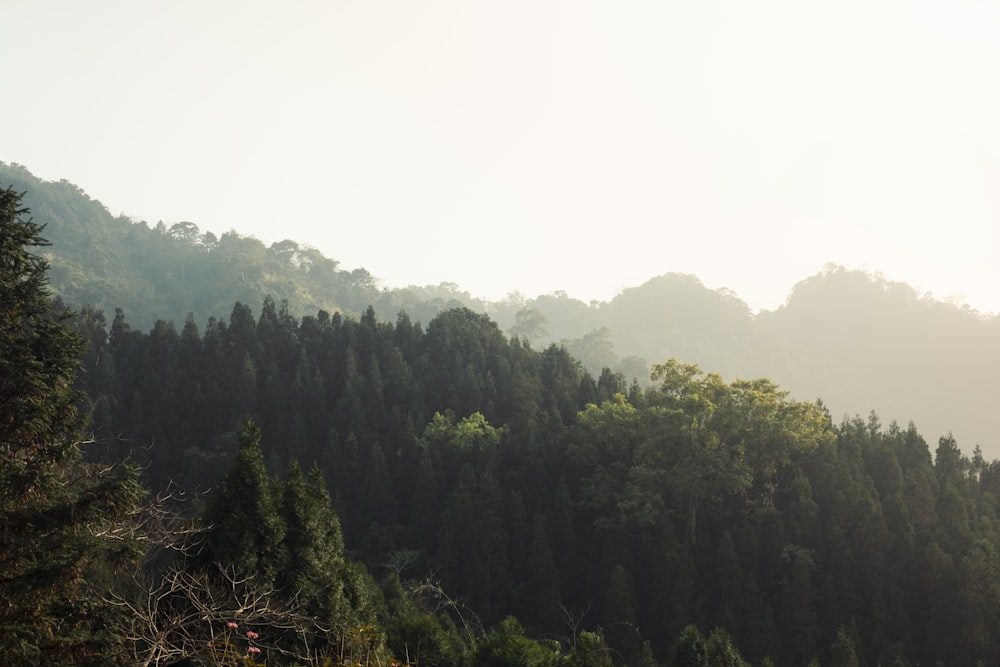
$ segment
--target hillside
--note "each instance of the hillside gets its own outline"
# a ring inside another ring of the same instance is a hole
[[[595,632],[614,654],[614,665],[728,664],[744,667],[744,662],[671,662],[672,642],[689,627],[722,628],[753,664],[804,665],[816,658],[823,664],[996,664],[1000,654],[997,638],[1000,462],[962,455],[953,439],[925,440],[916,429],[880,424],[876,418],[836,420],[815,403],[792,400],[769,379],[731,382],[674,360],[655,366],[650,388],[628,387],[610,372],[594,379],[558,345],[539,351],[505,335],[489,317],[463,308],[443,312],[423,327],[404,316],[381,322],[370,308],[358,319],[324,314],[296,319],[266,300],[259,313],[242,304],[201,332],[190,319],[181,330],[161,321],[147,334],[131,330],[121,317],[106,326],[92,310],[77,320],[88,339],[86,383],[94,429],[104,458],[138,462],[151,489],[213,490],[222,477],[224,505],[208,517],[226,528],[210,546],[215,552],[277,576],[283,560],[271,547],[281,517],[265,507],[279,482],[268,482],[264,467],[295,482],[299,464],[312,468],[316,489],[329,488],[341,523],[345,555],[363,563],[388,586],[425,586],[445,591],[485,627],[503,628],[511,613],[546,647],[575,647],[578,629]],[[533,664],[569,667],[608,663],[523,660],[506,655],[493,661],[442,659],[418,664]],[[248,466],[240,423],[248,414],[259,427],[259,452]],[[397,656],[421,636],[386,626]],[[467,654],[480,651],[474,631]]]
[[[633,368],[637,358],[653,363],[670,358],[683,359],[732,379],[764,376],[774,379],[803,401],[821,399],[834,416],[878,414],[884,421],[912,422],[935,438],[952,432],[966,453],[978,445],[990,456],[1000,455],[992,408],[1000,398],[1000,318],[920,295],[910,286],[862,272],[831,266],[793,286],[783,307],[755,315],[732,293],[705,288],[695,276],[667,274],[625,291],[608,303],[586,304],[563,295],[547,295],[526,303],[524,308],[538,310],[551,333],[535,339],[541,344],[560,340],[595,373],[603,365],[618,367],[627,358]]]
[[[191,222],[149,224],[111,215],[105,206],[67,181],[46,182],[36,178],[24,167],[0,163],[0,183],[26,192],[25,201],[36,221],[45,225],[53,290],[71,304],[93,306],[111,315],[120,307],[134,328],[148,331],[159,318],[181,324],[191,312],[197,325],[227,316],[235,300],[258,307],[268,295],[297,317],[324,311],[359,316],[370,304],[378,318],[391,321],[404,310],[414,322],[428,322],[446,309],[463,306],[489,315],[503,331],[530,341],[535,348],[561,343],[595,376],[606,366],[645,385],[650,365],[672,357],[693,363],[729,378],[770,376],[802,400],[822,399],[833,415],[878,413],[884,421],[915,422],[922,432],[937,436],[952,432],[965,452],[978,444],[989,456],[1000,456],[1000,444],[991,415],[1000,392],[1000,319],[918,295],[910,286],[833,266],[793,287],[785,306],[755,316],[735,293],[708,289],[694,276],[668,273],[623,291],[609,302],[584,303],[562,292],[530,298],[514,295],[493,304],[476,299],[453,284],[387,289],[364,269],[342,270],[338,261],[301,242],[286,240],[269,246],[231,230],[218,238]]]
[[[267,296],[258,311],[237,301],[227,317],[157,323],[147,332],[133,329],[120,309],[111,320],[93,307],[59,316],[44,289],[45,262],[32,261],[38,227],[21,221],[17,195],[5,190],[4,345],[0,374],[5,484],[0,485],[5,576],[4,647],[16,665],[62,650],[61,664],[181,663],[354,664],[587,666],[998,663],[1000,461],[962,454],[952,437],[929,444],[916,428],[881,424],[877,416],[839,420],[815,402],[796,400],[767,377],[731,381],[674,359],[654,365],[647,389],[608,371],[593,377],[561,346],[535,347],[468,307],[443,310],[424,326],[403,313],[386,322],[369,306],[359,317],[324,311],[299,318]],[[870,334],[827,340],[840,312],[799,310],[793,295],[776,330],[815,342],[819,350],[844,349],[830,364],[859,361],[883,368],[878,349],[918,335],[924,302],[904,288],[833,268],[795,290],[842,295],[846,312],[862,311],[886,341]],[[671,276],[651,282],[679,304],[708,314],[667,331],[695,352],[728,354],[752,339],[683,337],[740,309],[728,294],[698,299],[704,288],[692,277]],[[526,337],[541,336],[545,316],[520,308],[514,326]],[[611,354],[611,332],[604,327],[578,341],[589,350]],[[903,294],[917,305],[903,313],[888,310]],[[67,618],[60,589],[75,595]]]

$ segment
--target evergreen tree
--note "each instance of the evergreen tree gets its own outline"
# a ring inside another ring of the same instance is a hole
[[[707,647],[703,636],[696,626],[688,625],[682,632],[671,648],[666,667],[705,667],[709,666]]]
[[[254,422],[247,419],[239,435],[239,449],[234,463],[209,501],[205,518],[211,527],[202,557],[209,562],[233,568],[241,575],[258,577],[262,584],[275,582],[282,562],[282,549],[285,532],[284,522],[278,512],[278,504],[274,496],[271,480],[266,470],[260,445],[260,430]]]
[[[842,626],[838,629],[836,640],[831,649],[831,667],[858,667],[859,663],[855,649],[855,644],[846,627]]]
[[[86,577],[105,563],[111,549],[119,550],[125,543],[110,540],[115,521],[135,506],[142,494],[133,470],[123,467],[95,469],[81,462],[80,421],[75,405],[80,397],[73,389],[83,343],[69,325],[70,313],[54,309],[47,290],[47,262],[32,250],[47,244],[40,236],[41,228],[26,217],[19,192],[0,189],[0,527],[0,653],[5,664],[88,664],[112,660],[112,639],[101,634],[110,613]]]
[[[557,652],[530,639],[524,635],[524,629],[516,619],[509,617],[504,620],[491,632],[477,644],[471,664],[481,667],[509,667],[513,665],[522,665],[526,667],[554,667],[559,664],[559,656]]]
[[[286,595],[304,597],[310,612],[328,622],[343,604],[344,547],[339,520],[333,509],[330,497],[318,467],[313,468],[307,480],[302,474],[297,462],[292,461],[283,488],[281,511],[286,530],[282,553],[285,559],[278,577],[277,586]]]

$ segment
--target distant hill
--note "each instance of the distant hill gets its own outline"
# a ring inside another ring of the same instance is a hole
[[[801,400],[821,399],[834,416],[875,413],[884,421],[912,422],[932,438],[952,432],[965,452],[979,444],[990,459],[1000,456],[1000,443],[993,411],[1000,400],[1000,318],[921,296],[912,287],[862,272],[832,266],[793,287],[785,306],[755,315],[733,292],[707,289],[695,276],[668,273],[623,291],[609,302],[584,303],[560,292],[529,299],[513,296],[497,303],[477,300],[453,284],[385,290],[365,269],[347,271],[314,248],[289,239],[268,246],[231,230],[218,238],[191,222],[153,224],[111,215],[105,206],[66,180],[46,183],[21,166],[0,163],[0,185],[22,190],[35,221],[46,225],[52,289],[71,305],[92,305],[111,314],[120,307],[134,328],[147,331],[158,318],[180,323],[192,312],[197,323],[228,316],[236,300],[257,308],[268,294],[298,317],[324,310],[358,317],[371,304],[379,318],[390,321],[403,310],[415,321],[425,323],[444,310],[461,306],[489,314],[505,332],[529,340],[534,348],[561,343],[595,375],[605,366],[621,372],[627,380],[645,381],[650,364],[676,357],[728,378],[770,377]]]
[[[728,379],[770,377],[800,400],[822,399],[836,421],[845,415],[868,416],[873,409],[884,423],[896,420],[903,426],[912,421],[933,439],[951,432],[968,453],[978,444],[989,457],[1000,457],[1000,440],[993,411],[1000,400],[1000,318],[920,295],[911,286],[859,271],[832,266],[794,286],[783,307],[754,316],[744,302],[728,291],[707,289],[694,275],[666,274],[624,291],[608,303],[585,304],[562,294],[542,296],[521,305],[525,312],[535,310],[550,334],[534,339],[540,344],[562,340],[579,360],[598,359],[605,365],[635,367],[672,358],[693,362]]]
[[[182,323],[190,312],[199,324],[228,315],[235,300],[259,307],[266,295],[287,303],[290,313],[315,313],[321,310],[359,314],[371,304],[389,318],[404,309],[428,320],[442,310],[459,305],[482,305],[452,286],[382,290],[365,269],[341,270],[337,261],[308,246],[288,239],[266,246],[257,239],[231,231],[220,236],[200,230],[194,222],[150,223],[112,216],[106,207],[66,180],[51,183],[37,178],[21,165],[0,163],[0,183],[26,193],[24,200],[35,221],[46,226],[43,233],[52,245],[44,254],[51,263],[50,282],[53,290],[71,304],[95,306],[111,314],[120,307],[133,327],[148,331],[158,319]]]

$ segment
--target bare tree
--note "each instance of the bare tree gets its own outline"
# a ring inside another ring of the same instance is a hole
[[[108,600],[122,609],[122,630],[131,647],[135,665],[168,665],[187,660],[195,660],[212,665],[232,664],[245,658],[256,659],[271,654],[307,664],[319,660],[318,644],[331,653],[337,649],[336,636],[314,618],[304,613],[296,598],[289,599],[250,577],[240,576],[231,569],[220,567],[215,571],[192,570],[174,564],[164,575],[152,580],[137,572],[124,592],[110,592]]]

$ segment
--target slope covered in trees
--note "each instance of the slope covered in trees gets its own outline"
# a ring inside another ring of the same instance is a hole
[[[52,268],[49,277],[52,290],[71,305],[96,307],[110,312],[122,307],[134,325],[148,330],[158,318],[182,322],[189,311],[195,314],[199,323],[227,314],[236,300],[258,304],[267,293],[288,301],[295,313],[342,310],[358,314],[373,302],[393,314],[403,307],[417,315],[431,315],[468,297],[450,285],[385,292],[377,288],[374,277],[362,268],[347,270],[315,249],[288,239],[268,245],[230,230],[220,236],[200,230],[194,222],[150,223],[112,216],[105,206],[68,181],[42,182],[22,166],[0,163],[0,182],[25,195],[24,202],[53,245],[45,251]]]
[[[323,310],[298,319],[287,302],[264,297],[258,313],[241,301],[201,330],[194,317],[133,329],[124,313],[84,308],[72,322],[85,344],[79,349],[40,289],[44,263],[27,255],[3,284],[8,326],[24,313],[36,318],[5,333],[2,372],[9,458],[0,492],[7,529],[0,553],[9,586],[5,619],[10,662],[30,662],[32,650],[63,650],[67,663],[103,660],[245,662],[266,656],[271,664],[332,661],[383,664],[395,658],[418,664],[742,664],[743,655],[754,664],[992,664],[999,661],[1000,465],[975,448],[967,457],[950,435],[929,446],[915,426],[882,425],[877,417],[836,419],[819,403],[798,401],[769,379],[729,380],[679,360],[657,364],[645,389],[612,371],[590,374],[563,346],[539,344],[544,320],[523,312],[514,324],[525,337],[508,338],[489,316],[464,308],[443,309],[424,325],[402,312],[387,322],[370,306],[357,316]],[[73,468],[99,476],[66,476],[77,449],[64,428],[76,350],[82,353],[82,407],[97,446],[87,447],[88,462],[139,463],[156,498],[180,498],[179,489],[198,498],[190,530],[163,528],[164,506],[136,511],[138,491],[128,473],[104,478],[105,466]],[[921,319],[890,311],[892,286],[833,270],[796,290],[839,293],[844,284],[854,286],[842,308],[862,311],[890,341],[920,340]],[[815,320],[839,314],[806,310],[794,297],[771,321],[820,347],[861,342],[829,335]],[[132,567],[98,540],[122,536],[158,546]],[[704,289],[694,279],[657,280],[681,305]],[[707,319],[739,318],[740,303],[719,293]],[[21,235],[4,233],[12,258],[38,229],[27,225]],[[848,348],[830,363],[881,362]],[[606,350],[610,332],[580,338],[592,350]],[[685,335],[696,319],[674,326],[695,355],[701,342]],[[740,344],[737,327],[704,350]],[[21,412],[35,405],[54,407],[43,420]],[[918,311],[936,306],[903,290]],[[115,568],[134,567],[128,580],[107,576]],[[29,537],[38,526],[48,527],[41,542]]]
[[[582,303],[563,292],[526,299],[514,293],[500,303],[477,300],[453,284],[385,290],[364,269],[345,270],[315,249],[288,239],[270,246],[230,231],[218,238],[189,222],[151,225],[111,216],[105,207],[68,182],[42,182],[21,166],[0,164],[0,179],[27,193],[26,202],[54,245],[47,249],[53,290],[75,307],[92,306],[109,314],[122,307],[133,327],[147,332],[159,318],[180,324],[190,311],[198,325],[228,316],[234,301],[259,305],[269,293],[297,316],[325,310],[359,317],[370,304],[381,320],[393,320],[403,310],[413,321],[426,323],[443,310],[464,306],[488,314],[503,330],[541,349],[551,343],[562,344],[595,376],[606,366],[646,384],[650,363],[674,357],[720,373],[727,378],[769,376],[805,401],[822,397],[836,417],[873,410],[901,422],[915,421],[927,433],[953,432],[969,451],[978,443],[991,457],[1000,455],[991,409],[1000,394],[995,379],[1000,373],[1000,319],[919,295],[911,287],[860,272],[831,267],[793,287],[786,305],[754,316],[735,293],[707,288],[691,275],[666,274],[624,291],[609,302]]]
[[[68,326],[73,314],[51,300],[46,287],[46,262],[35,253],[46,244],[15,191],[0,190],[0,456],[0,640],[6,665],[206,664],[215,665],[300,664],[365,665],[408,664],[481,664],[494,656],[541,656],[545,665],[608,664],[606,643],[595,633],[580,633],[579,646],[543,645],[527,638],[514,619],[489,633],[478,623],[460,634],[451,616],[432,607],[433,598],[448,599],[436,585],[402,586],[396,577],[379,589],[364,567],[345,558],[341,529],[318,466],[305,478],[293,460],[282,481],[266,472],[256,424],[248,419],[239,430],[236,457],[201,512],[180,514],[175,506],[184,494],[168,491],[148,502],[132,465],[95,463],[100,454],[79,439],[83,424],[76,403],[86,398],[73,390],[85,341]],[[109,368],[90,355],[88,378],[96,363],[105,375]],[[91,353],[97,325],[88,331]]]
[[[858,271],[832,266],[795,285],[783,307],[754,315],[731,291],[706,289],[694,276],[668,274],[624,291],[610,302],[585,304],[562,293],[520,303],[520,320],[501,308],[494,311],[505,330],[523,333],[525,322],[532,322],[535,343],[561,342],[594,373],[608,365],[642,381],[645,363],[674,357],[711,369],[728,378],[765,376],[773,379],[805,401],[821,398],[838,418],[846,414],[866,413],[871,409],[903,423],[914,421],[927,433],[954,433],[969,453],[976,443],[991,456],[1000,456],[1000,444],[990,411],[1000,395],[1000,316],[985,316],[975,311],[918,294],[912,287]]]
[[[292,460],[314,466],[335,500],[347,553],[366,564],[375,576],[418,582],[428,578],[489,628],[513,613],[530,636],[562,638],[568,646],[581,630],[597,633],[629,665],[651,656],[665,662],[685,627],[723,628],[741,653],[756,664],[769,657],[779,664],[829,663],[846,646],[867,664],[939,659],[951,665],[1000,659],[1000,648],[992,638],[1000,590],[990,583],[1000,562],[1000,523],[997,518],[1000,464],[964,455],[949,436],[931,448],[914,427],[883,426],[875,415],[836,422],[820,404],[795,401],[769,379],[727,381],[676,360],[655,366],[650,388],[642,389],[607,371],[594,379],[561,346],[536,350],[518,338],[508,339],[489,318],[466,309],[445,311],[423,327],[401,314],[394,323],[380,321],[370,308],[358,319],[323,313],[298,320],[268,298],[258,314],[238,303],[227,320],[211,320],[203,335],[190,319],[180,331],[163,321],[147,333],[131,330],[121,314],[106,329],[99,313],[84,310],[78,323],[89,338],[87,392],[93,402],[93,426],[113,456],[142,461],[153,489],[173,483],[192,490],[213,486],[238,457],[240,422],[249,414],[261,426],[261,464],[282,475]],[[254,562],[280,562],[280,556],[250,555]]]

